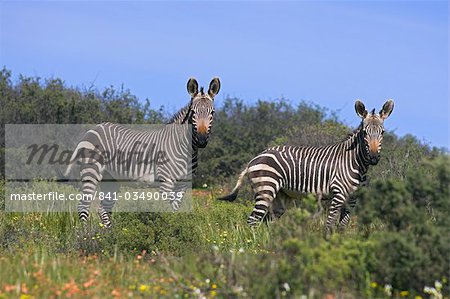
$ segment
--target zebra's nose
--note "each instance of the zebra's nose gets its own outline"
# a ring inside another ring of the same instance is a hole
[[[370,157],[370,162],[372,165],[376,165],[379,161],[380,157],[380,154],[378,153],[372,154],[371,152]]]
[[[198,146],[202,148],[206,146],[207,144],[208,139],[208,135],[206,134],[198,134]]]

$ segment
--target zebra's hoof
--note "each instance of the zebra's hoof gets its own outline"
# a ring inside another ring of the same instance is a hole
[[[327,242],[328,241],[330,240],[333,233],[332,229],[328,228],[327,228],[324,233],[324,238]]]
[[[112,227],[112,222],[110,221],[104,221],[106,222],[102,222],[99,224],[101,228],[108,229]]]
[[[247,219],[247,223],[250,227],[254,228],[258,227],[261,223],[261,221],[257,218],[253,216],[249,216]]]

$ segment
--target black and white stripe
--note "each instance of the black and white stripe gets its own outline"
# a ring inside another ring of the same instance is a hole
[[[331,194],[332,198],[326,225],[329,231],[340,213],[339,225],[345,225],[349,222],[350,216],[349,211],[345,206],[346,202],[351,206],[355,205],[355,200],[346,200],[353,191],[364,181],[368,166],[377,164],[380,157],[381,144],[384,131],[383,122],[392,112],[394,105],[393,100],[388,100],[384,105],[379,114],[375,114],[375,108],[371,113],[367,112],[362,102],[356,101],[355,106],[356,112],[362,119],[360,126],[347,138],[341,142],[331,145],[318,147],[314,146],[279,146],[267,149],[250,161],[240,176],[236,185],[231,194],[219,199],[231,201],[235,200],[244,177],[248,176],[252,188],[255,195],[255,206],[247,221],[250,225],[259,224],[266,215],[277,218],[284,214],[284,203],[286,199],[297,197],[300,193],[309,193],[316,194],[319,199],[324,195]]]
[[[95,193],[98,185],[101,184],[102,192],[117,192],[119,185],[114,181],[123,179],[149,183],[160,182],[160,192],[171,192],[184,191],[180,182],[184,181],[196,170],[198,161],[198,149],[203,148],[207,145],[213,122],[214,108],[214,98],[220,88],[220,82],[217,77],[211,81],[208,92],[205,94],[202,87],[199,92],[197,80],[191,78],[188,82],[187,87],[191,100],[188,105],[177,112],[166,125],[151,131],[142,131],[134,130],[122,125],[111,123],[104,123],[97,125],[86,133],[74,151],[71,162],[64,175],[68,176],[75,161],[80,165],[80,172],[83,195],[88,195],[78,204],[78,213],[81,221],[87,221],[92,197]],[[108,228],[111,224],[111,213],[115,200],[101,200],[98,212],[102,223]],[[179,209],[180,199],[176,197],[171,200],[173,210]],[[170,158],[170,163],[161,160],[160,153],[166,153]],[[192,127],[192,133],[186,130]]]

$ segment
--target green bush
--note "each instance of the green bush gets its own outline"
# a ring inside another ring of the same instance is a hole
[[[375,231],[367,237],[376,244],[376,263],[370,266],[369,270],[378,282],[388,283],[398,290],[414,290],[420,293],[424,285],[432,285],[435,280],[440,280],[448,275],[448,266],[450,262],[448,252],[450,241],[448,213],[449,203],[449,196],[450,160],[448,156],[442,156],[435,159],[423,161],[420,167],[408,172],[404,181],[393,180],[377,181],[360,193],[360,197],[357,209],[358,220],[362,225],[363,230],[371,223],[379,221],[385,225],[385,231]]]

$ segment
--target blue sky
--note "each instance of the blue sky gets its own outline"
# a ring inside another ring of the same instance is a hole
[[[318,2],[188,2],[7,2],[0,2],[0,65],[12,70],[14,77],[20,75],[63,78],[68,86],[89,86],[92,82],[99,89],[112,85],[119,86],[123,84],[141,99],[149,98],[154,108],[163,105],[172,111],[187,103],[186,82],[189,77],[195,76],[201,85],[207,86],[212,76],[220,76],[223,87],[216,99],[219,106],[226,96],[238,97],[250,103],[260,99],[273,100],[284,96],[294,104],[306,100],[337,111],[341,119],[353,128],[360,122],[354,111],[354,101],[360,97],[368,108],[380,108],[387,98],[395,99],[395,110],[385,124],[386,128],[402,135],[409,133],[432,145],[449,147],[449,91],[448,2],[377,2],[347,2],[340,1]]]

